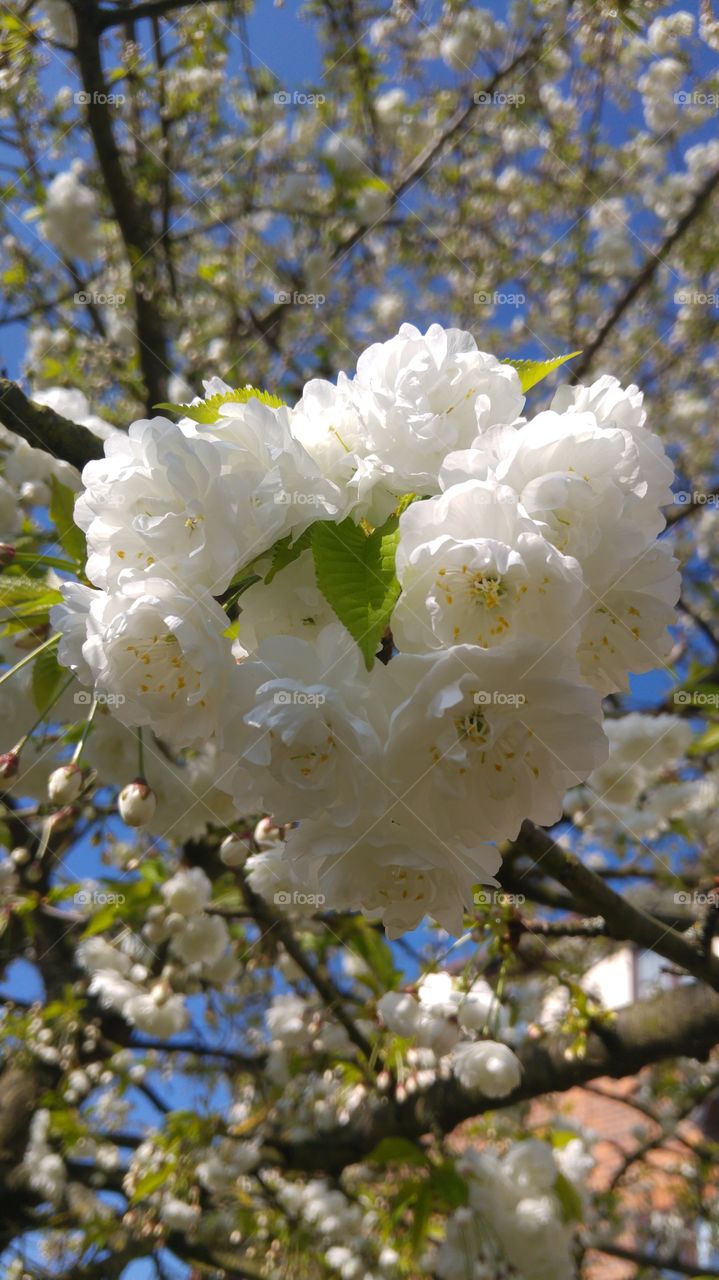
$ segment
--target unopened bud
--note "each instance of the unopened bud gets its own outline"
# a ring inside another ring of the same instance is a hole
[[[51,803],[64,806],[71,804],[77,799],[83,789],[83,771],[77,764],[67,763],[53,771],[48,780],[48,795]]]
[[[10,544],[4,543],[0,543],[0,567],[5,567],[11,563],[16,554],[16,548]]]
[[[11,751],[0,755],[0,778],[6,779],[10,779],[16,776],[18,772],[20,759],[19,754],[15,749]]]
[[[258,844],[267,843],[276,843],[284,839],[285,828],[279,825],[270,817],[265,817],[258,822],[254,831],[254,839]]]
[[[233,834],[229,834],[223,840],[220,846],[219,854],[222,862],[229,867],[239,867],[245,864],[250,852],[248,844],[239,837]]]
[[[154,792],[144,779],[138,778],[124,787],[120,793],[118,800],[118,809],[120,816],[127,825],[134,827],[141,827],[146,825],[153,817],[156,807],[156,797]]]
[[[30,861],[32,856],[30,850],[24,846],[15,847],[11,852],[10,857],[14,865],[19,867],[25,865]]]
[[[165,980],[161,980],[152,986],[150,993],[151,999],[156,1006],[161,1006],[169,999],[172,994],[172,990],[169,984]]]

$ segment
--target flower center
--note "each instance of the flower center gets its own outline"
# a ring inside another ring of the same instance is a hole
[[[490,731],[489,724],[480,711],[472,711],[455,719],[455,726],[460,740],[478,744],[485,744]]]
[[[452,606],[456,590],[462,592],[472,601],[483,608],[492,610],[498,608],[506,597],[507,592],[501,575],[491,570],[478,570],[464,564],[459,568],[441,568],[438,572],[438,589],[445,595],[446,603]]]

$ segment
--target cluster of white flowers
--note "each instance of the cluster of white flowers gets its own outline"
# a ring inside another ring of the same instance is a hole
[[[587,836],[612,840],[622,848],[625,841],[634,842],[655,838],[668,828],[673,819],[703,812],[712,806],[716,793],[715,777],[710,771],[703,777],[685,777],[687,763],[685,756],[694,735],[690,723],[672,714],[651,715],[632,712],[618,718],[606,720],[605,728],[610,744],[610,758],[591,774],[584,786],[571,792],[567,798],[567,808]]]
[[[58,1206],[63,1197],[67,1182],[67,1172],[62,1156],[52,1148],[49,1139],[51,1116],[47,1109],[41,1108],[32,1115],[28,1143],[23,1158],[22,1164],[18,1167],[17,1178],[22,1181],[43,1200]]]
[[[318,1238],[330,1273],[342,1280],[378,1280],[395,1275],[399,1256],[389,1245],[383,1246],[376,1238],[378,1216],[375,1210],[350,1197],[338,1186],[331,1186],[323,1179],[313,1179],[306,1183],[285,1181],[276,1175],[272,1179],[274,1193],[278,1201],[289,1216]]]
[[[77,952],[78,961],[90,977],[88,993],[97,997],[103,1007],[115,1010],[140,1031],[162,1038],[170,1037],[187,1026],[189,1019],[183,996],[174,993],[168,980],[163,977],[152,981],[148,967],[137,960],[134,964],[132,955],[96,936],[83,942]]]
[[[61,255],[73,259],[89,260],[95,256],[99,245],[98,235],[99,203],[96,193],[83,181],[84,169],[82,161],[75,161],[68,170],[58,173],[47,188],[41,226],[41,230],[48,241]],[[71,33],[66,29],[65,36]]]
[[[88,464],[74,514],[88,541],[87,585],[69,584],[51,619],[62,635],[59,658],[103,699],[121,724],[147,728],[173,750],[211,744],[218,758],[215,783],[243,813],[266,812],[291,829],[283,844],[266,855],[289,889],[337,908],[361,908],[398,934],[430,914],[456,933],[476,882],[492,883],[500,860],[494,842],[515,837],[525,817],[547,825],[559,819],[565,790],[586,778],[607,756],[600,696],[626,687],[628,671],[649,671],[666,654],[679,577],[667,544],[658,540],[673,471],[658,440],[646,427],[641,393],[605,375],[591,386],[560,387],[549,410],[525,420],[520,379],[514,367],[478,350],[471,334],[434,325],[424,334],[404,324],[397,336],[362,353],[354,376],[308,383],[293,410],[248,389],[237,394],[215,379],[179,424],[153,417],[105,440],[105,459]],[[369,671],[368,636],[376,649],[386,623],[384,661]],[[227,614],[239,600],[239,635]]]
[[[459,1165],[469,1184],[469,1203],[457,1210],[448,1221],[445,1238],[434,1258],[433,1273],[444,1280],[497,1280],[518,1275],[525,1280],[571,1280],[576,1274],[572,1249],[573,1239],[570,1204],[580,1205],[586,1177],[593,1163],[580,1138],[572,1138],[566,1146],[555,1148],[535,1138],[516,1143],[500,1158],[489,1152],[467,1152]]]
[[[437,1075],[444,1076],[451,1070],[465,1090],[492,1098],[504,1097],[515,1089],[521,1081],[521,1064],[508,1045],[500,1041],[470,1038],[476,1033],[486,1036],[490,1028],[506,1026],[506,1014],[489,984],[480,977],[464,990],[459,980],[447,972],[427,974],[419,984],[416,998],[408,992],[387,992],[378,1002],[378,1010],[385,1025],[395,1034],[413,1041],[427,1055],[421,1059],[411,1087],[423,1088],[433,1083]]]

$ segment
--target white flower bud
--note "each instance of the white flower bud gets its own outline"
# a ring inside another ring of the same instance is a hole
[[[221,861],[228,867],[238,867],[243,866],[249,855],[250,851],[247,842],[233,834],[228,834],[221,843],[219,854]]]
[[[144,779],[137,779],[124,787],[118,798],[118,810],[121,818],[128,825],[134,827],[143,827],[151,820],[156,808],[156,795]]]
[[[270,817],[261,818],[257,824],[254,831],[254,839],[259,844],[275,844],[282,841],[284,837],[285,828],[279,825]]]
[[[83,770],[76,764],[69,763],[59,766],[50,776],[48,782],[48,795],[51,803],[64,806],[73,803],[79,796],[83,788]]]

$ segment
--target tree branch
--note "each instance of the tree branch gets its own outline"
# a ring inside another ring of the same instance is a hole
[[[52,408],[40,405],[27,398],[18,385],[4,378],[0,378],[0,421],[10,430],[24,439],[33,446],[42,450],[81,469],[88,461],[103,457],[103,442],[85,427],[75,423],[55,412]]]
[[[595,916],[599,914],[605,919],[609,935],[617,940],[631,941],[662,956],[719,991],[719,961],[713,955],[705,956],[674,928],[628,902],[581,862],[575,855],[560,848],[545,831],[525,821],[515,845],[567,889],[582,912]]]
[[[144,2],[111,10],[107,9],[100,9],[98,15],[98,26],[101,31],[132,21],[145,18],[157,18],[179,9],[190,9],[197,4],[199,0],[144,0]]]
[[[162,310],[162,287],[157,246],[162,244],[154,230],[150,208],[139,199],[126,170],[115,136],[100,50],[101,27],[94,0],[73,0],[78,35],[76,53],[86,99],[86,117],[104,182],[125,247],[133,282],[139,359],[146,388],[148,410],[167,398],[167,381],[170,371],[168,342]]]
[[[701,1280],[710,1277],[719,1277],[719,1270],[711,1267],[701,1266],[697,1263],[683,1262],[675,1256],[655,1255],[615,1244],[609,1241],[604,1243],[599,1242],[587,1244],[588,1251],[595,1251],[605,1255],[633,1263],[642,1268],[642,1273],[647,1269],[663,1276],[672,1273]]]
[[[392,1098],[370,1101],[345,1127],[297,1145],[274,1141],[292,1169],[337,1171],[365,1159],[382,1138],[400,1136],[414,1140],[428,1132],[448,1133],[465,1120],[499,1108],[503,1109],[539,1096],[565,1091],[601,1077],[621,1078],[635,1074],[649,1064],[681,1055],[704,1058],[719,1041],[719,996],[701,985],[684,985],[618,1011],[612,1025],[594,1029],[588,1038],[586,1055],[580,1058],[567,1056],[571,1037],[555,1036],[527,1041],[516,1050],[522,1066],[522,1082],[511,1094],[499,1101],[465,1091],[454,1078],[437,1081],[430,1089],[398,1105]]]
[[[646,257],[645,261],[624,292],[615,303],[609,314],[585,344],[579,360],[573,365],[570,380],[573,384],[578,382],[589,368],[597,354],[625,312],[647,285],[652,281],[668,255],[703,210],[719,186],[719,169],[715,169],[696,194],[692,203],[660,245]]]

